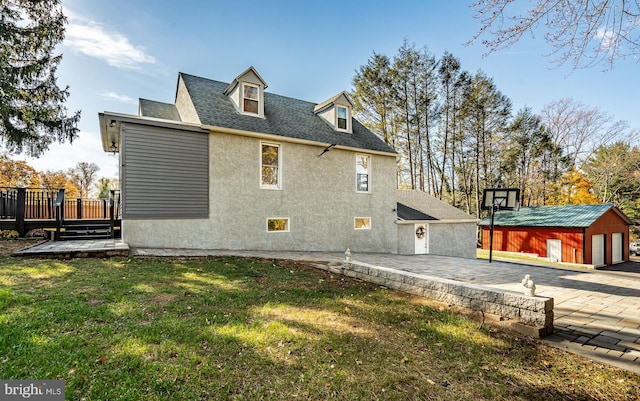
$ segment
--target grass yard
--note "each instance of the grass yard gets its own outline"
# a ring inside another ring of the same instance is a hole
[[[170,259],[114,259],[40,260],[13,258],[5,254],[14,243],[0,242],[0,263],[0,379],[65,379],[67,400],[497,400],[640,400],[640,377],[554,349],[535,340],[514,336],[485,326],[419,298],[364,283],[291,262],[234,258]]]

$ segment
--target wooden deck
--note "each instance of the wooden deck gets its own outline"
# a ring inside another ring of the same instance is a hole
[[[0,188],[0,230],[16,230],[22,238],[30,231],[36,229],[55,230],[55,239],[82,239],[115,238],[120,235],[120,208],[119,191],[110,191],[109,199],[66,198],[64,189],[57,190],[37,188]]]

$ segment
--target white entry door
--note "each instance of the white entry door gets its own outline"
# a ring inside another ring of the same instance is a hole
[[[557,239],[547,239],[547,258],[552,261],[558,261],[556,262],[562,261],[562,247],[561,240]]]
[[[619,263],[623,261],[623,233],[612,233],[612,263]]]
[[[596,235],[592,235],[592,264],[595,266],[603,266],[605,263],[605,234],[598,234]]]
[[[415,250],[415,254],[424,254],[428,253],[427,247],[428,241],[427,242],[428,232],[428,225],[424,224],[414,224]]]

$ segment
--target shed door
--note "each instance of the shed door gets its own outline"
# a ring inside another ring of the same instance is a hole
[[[429,252],[427,252],[428,234],[428,225],[422,224],[415,224],[414,228],[415,232],[414,231],[415,245],[415,254],[425,254]]]
[[[599,234],[595,235],[592,235],[592,264],[595,266],[603,266],[605,263],[605,238],[604,234]]]
[[[562,245],[561,240],[557,239],[547,239],[547,257],[552,261],[562,261]]]
[[[612,263],[619,263],[623,261],[623,233],[612,233]]]

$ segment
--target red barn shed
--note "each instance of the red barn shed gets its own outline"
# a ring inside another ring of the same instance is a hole
[[[501,251],[531,253],[557,261],[598,266],[609,265],[629,260],[629,226],[633,223],[622,211],[612,204],[591,204],[584,205],[522,207],[517,211],[497,211],[494,217],[494,230],[493,249]],[[482,229],[482,248],[488,250],[490,245],[490,219],[488,216],[479,223]]]

